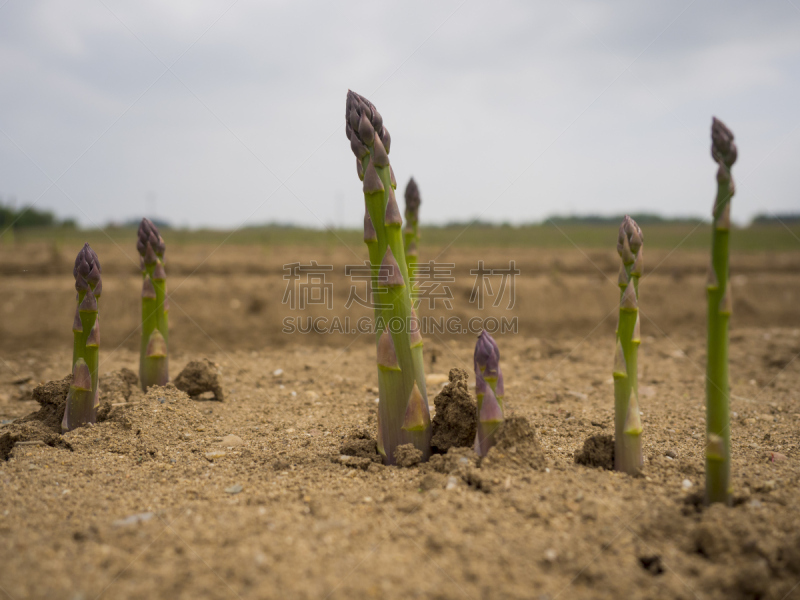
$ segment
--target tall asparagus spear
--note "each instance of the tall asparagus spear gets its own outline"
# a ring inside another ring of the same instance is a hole
[[[736,190],[730,170],[737,157],[737,149],[732,132],[718,119],[713,118],[711,133],[712,141],[711,156],[718,164],[717,178],[718,188],[713,211],[712,255],[707,288],[708,311],[707,365],[706,388],[707,422],[706,471],[706,503],[716,502],[731,503],[729,401],[728,344],[728,329],[732,308],[729,274],[730,201]]]
[[[406,204],[405,213],[406,224],[403,231],[404,237],[404,246],[408,265],[409,275],[412,286],[411,294],[413,299],[415,292],[413,285],[415,278],[415,266],[418,261],[419,230],[418,226],[419,218],[419,209],[421,202],[421,198],[418,186],[412,176],[407,184],[404,196]]]
[[[155,224],[145,218],[141,221],[138,231],[137,249],[140,255],[140,264],[143,277],[142,300],[142,333],[140,349],[140,380],[142,389],[146,391],[148,387],[153,385],[164,386],[168,381],[168,312],[169,308],[166,290],[164,263],[165,244]]]
[[[67,432],[87,423],[95,423],[99,403],[98,376],[99,336],[98,300],[102,292],[101,267],[97,256],[87,242],[77,255],[73,271],[76,291],[76,309],[73,324],[74,339],[72,365],[73,378],[68,393],[61,431]]]
[[[474,365],[476,381],[476,386],[478,421],[475,444],[475,450],[480,456],[484,456],[495,443],[497,431],[504,420],[504,410],[503,403],[504,389],[503,376],[499,364],[500,355],[498,346],[490,334],[484,330],[480,334],[476,343],[474,355]]]
[[[642,429],[639,411],[638,392],[638,348],[640,344],[639,294],[638,287],[643,268],[643,234],[637,223],[627,215],[620,225],[617,247],[622,263],[618,281],[621,291],[618,327],[616,334],[615,359],[613,373],[615,388],[615,470],[634,475],[639,472],[643,464],[641,442]]]
[[[355,156],[358,174],[362,181],[366,207],[364,222],[364,240],[368,247],[373,276],[377,281],[378,288],[374,296],[379,393],[378,422],[378,448],[386,464],[394,464],[396,446],[410,443],[423,452],[423,461],[430,457],[431,424],[425,382],[422,341],[418,327],[412,326],[413,313],[410,296],[410,284],[401,230],[402,220],[395,196],[396,181],[388,157],[391,139],[379,113],[370,101],[348,90],[346,106],[346,133]]]

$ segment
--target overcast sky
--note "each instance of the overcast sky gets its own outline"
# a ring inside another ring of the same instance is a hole
[[[715,166],[709,154],[711,115],[719,116],[734,132],[739,147],[733,217],[743,223],[759,212],[800,211],[800,0],[765,2],[692,1],[646,2],[512,2],[467,0],[382,2],[138,0],[0,0],[0,197],[50,210],[88,226],[150,214],[180,225],[229,227],[275,221],[313,225],[359,225],[363,214],[361,187],[343,127],[346,91],[349,87],[374,101],[392,135],[391,160],[402,192],[410,174],[417,178],[423,198],[422,219],[436,223],[473,218],[517,222],[538,220],[553,214],[640,212],[708,217],[715,188]]]

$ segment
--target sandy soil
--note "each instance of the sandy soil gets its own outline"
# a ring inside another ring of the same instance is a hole
[[[800,284],[792,270],[751,270],[738,281],[736,300],[750,302],[753,312],[736,307],[731,350],[735,506],[704,509],[693,500],[703,486],[704,346],[702,310],[686,299],[702,288],[701,269],[688,256],[684,270],[643,281],[643,340],[640,363],[645,455],[644,477],[636,478],[574,463],[588,437],[613,433],[611,363],[613,318],[599,313],[613,311],[615,289],[598,272],[538,273],[520,285],[541,295],[514,309],[528,323],[521,334],[500,336],[509,410],[531,423],[539,443],[526,447],[511,444],[480,464],[465,450],[411,468],[386,467],[364,458],[341,456],[375,433],[377,385],[373,349],[366,338],[279,337],[273,330],[271,309],[232,311],[234,334],[218,326],[208,338],[194,337],[190,320],[173,319],[172,375],[192,360],[208,358],[218,366],[225,402],[190,398],[172,386],[141,393],[116,371],[137,367],[136,340],[117,349],[104,339],[102,366],[107,407],[103,423],[45,440],[51,445],[17,445],[0,464],[0,591],[10,598],[151,598],[623,598],[800,598],[800,328],[795,304]],[[38,383],[62,379],[69,369],[69,316],[55,315],[63,276],[4,276],[3,287],[19,295],[4,319],[0,366],[0,436],[27,428],[27,440],[44,438],[41,427],[13,421],[40,409],[30,393]],[[206,324],[221,320],[202,293],[213,280],[212,298],[231,298],[231,288],[279,299],[283,289],[280,270],[268,275],[204,274],[185,297],[189,314]],[[425,339],[431,403],[451,367],[471,368],[471,336],[432,336]],[[102,310],[134,311],[125,324],[134,325],[137,299],[115,299],[114,285],[135,285],[133,274],[114,275],[110,266]],[[242,350],[233,343],[240,331],[247,331]],[[117,325],[116,345],[128,334]],[[104,335],[115,326],[104,320]]]
[[[608,345],[605,335],[552,341],[510,336],[502,341],[510,410],[529,419],[538,434],[546,471],[500,464],[419,466],[403,469],[340,459],[340,448],[351,435],[375,434],[375,383],[370,346],[359,345],[346,349],[303,347],[215,354],[227,395],[225,403],[190,399],[173,388],[131,393],[129,406],[116,407],[107,421],[63,436],[69,447],[16,446],[7,462],[0,461],[0,586],[10,598],[567,598],[800,598],[800,507],[796,499],[800,483],[800,361],[790,362],[800,349],[800,331],[749,329],[735,331],[732,353],[736,506],[697,510],[690,500],[703,483],[703,338],[647,338],[642,346],[646,476],[638,479],[575,464],[573,457],[589,436],[612,432]],[[23,361],[5,360],[3,380],[26,370],[43,379],[63,374],[67,353],[31,354]],[[18,416],[38,408],[20,389],[30,384],[4,384],[3,418]],[[470,363],[467,343],[443,343],[433,373]],[[135,356],[123,350],[104,366],[108,371],[135,364]],[[173,363],[181,368],[189,357],[179,355]]]

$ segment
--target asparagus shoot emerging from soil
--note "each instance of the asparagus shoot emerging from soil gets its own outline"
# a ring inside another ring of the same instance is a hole
[[[730,171],[738,156],[733,133],[720,121],[714,118],[712,122],[712,157],[718,164],[717,178],[718,188],[713,210],[712,254],[707,287],[708,319],[706,393],[707,419],[706,460],[706,503],[718,502],[731,503],[730,461],[729,391],[728,352],[728,329],[732,306],[729,276],[729,253],[730,201],[736,190]]]
[[[616,334],[615,355],[613,373],[615,392],[615,440],[614,469],[633,475],[639,473],[643,463],[641,441],[642,428],[639,411],[638,376],[638,350],[640,342],[639,293],[638,287],[643,268],[643,234],[637,223],[627,215],[620,226],[617,247],[622,263],[618,281],[621,292],[618,325]]]
[[[395,196],[396,181],[388,157],[391,139],[379,113],[370,101],[348,90],[346,105],[346,134],[355,157],[358,175],[362,181],[366,207],[364,222],[364,240],[368,247],[373,279],[377,285],[373,298],[375,305],[375,322],[379,387],[378,428],[378,449],[387,464],[395,464],[395,449],[400,445],[411,443],[423,453],[423,461],[430,457],[431,423],[425,381],[422,340],[410,298],[410,283],[401,229],[402,220]]]
[[[101,267],[97,256],[87,242],[77,255],[73,271],[76,291],[76,307],[73,325],[74,340],[72,364],[72,380],[66,401],[65,411],[62,423],[62,431],[66,432],[88,423],[96,423],[96,414],[99,403],[98,378],[99,334],[98,301],[102,292]]]
[[[410,280],[412,284],[411,293],[414,298],[415,292],[413,285],[415,278],[415,266],[418,261],[419,230],[418,226],[419,218],[419,209],[421,202],[420,192],[417,184],[412,176],[407,184],[405,192],[405,201],[406,205],[405,214],[406,223],[403,231],[404,237],[404,245],[408,266]]]
[[[484,330],[480,334],[476,343],[474,355],[474,366],[476,381],[477,409],[478,417],[475,445],[475,450],[480,456],[484,456],[495,443],[495,437],[497,432],[504,420],[504,412],[503,401],[504,391],[503,376],[499,364],[500,355],[498,346],[490,334]]]
[[[137,249],[140,255],[140,265],[143,277],[142,298],[142,333],[140,349],[140,380],[142,389],[146,391],[148,387],[153,385],[164,386],[168,381],[168,312],[169,308],[166,290],[164,263],[165,244],[159,233],[158,228],[150,220],[143,218],[138,230]]]

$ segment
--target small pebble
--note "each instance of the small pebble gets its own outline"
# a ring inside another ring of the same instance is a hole
[[[455,490],[458,485],[458,479],[453,476],[449,476],[447,482],[446,487],[445,489],[449,491],[453,490],[454,488]]]
[[[243,445],[243,441],[240,437],[236,435],[231,434],[224,437],[221,442],[221,445],[225,447],[234,447]]]
[[[274,371],[273,372],[273,376],[278,377],[282,375],[283,374],[283,370],[279,368]]]
[[[687,479],[684,479],[682,483],[682,488],[685,490],[689,490],[692,486],[693,485],[691,481]]]
[[[205,458],[210,461],[221,458],[225,457],[227,453],[225,451],[217,450],[209,451],[204,454]]]
[[[239,493],[243,491],[243,486],[240,484],[236,484],[234,485],[229,487],[224,490],[226,493],[234,495]]]
[[[546,562],[552,562],[556,561],[557,555],[556,551],[552,549],[549,549],[544,552],[544,558]]]
[[[781,453],[777,452],[770,452],[769,454],[769,458],[770,462],[781,462],[786,460],[787,456]]]
[[[676,450],[672,449],[668,449],[665,453],[665,457],[666,456],[672,459],[676,459],[678,455]]]
[[[126,518],[117,520],[112,523],[113,526],[118,527],[132,525],[142,522],[149,521],[154,516],[154,512],[145,512],[128,516]]]

